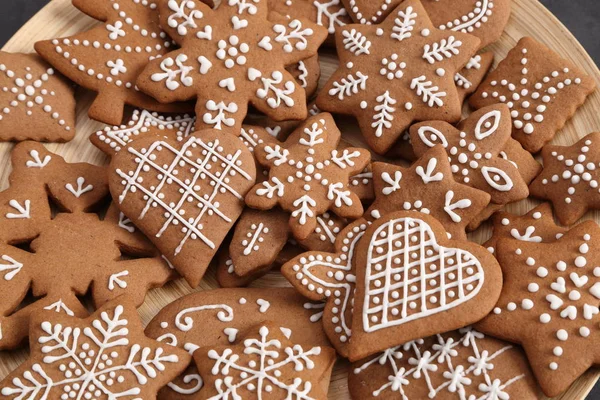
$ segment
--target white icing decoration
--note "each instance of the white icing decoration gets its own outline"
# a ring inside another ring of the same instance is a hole
[[[118,226],[123,229],[129,232],[129,233],[133,233],[135,232],[135,228],[131,220],[125,216],[125,214],[121,212],[119,212],[119,217]]]
[[[195,20],[203,18],[203,14],[200,10],[196,10],[194,1],[183,0],[179,2],[175,0],[169,0],[167,4],[169,8],[172,12],[167,19],[167,24],[172,28],[177,28],[177,33],[182,36],[188,35],[188,27],[193,28],[197,28],[198,26]],[[189,11],[185,10],[189,7]]]
[[[329,95],[338,97],[338,99],[342,100],[346,97],[350,97],[354,94],[356,94],[360,91],[366,90],[366,84],[368,77],[359,71],[357,71],[356,75],[349,74],[344,78],[341,79],[341,82],[334,81],[333,86],[329,91]]]
[[[41,159],[38,151],[36,150],[31,150],[29,154],[31,155],[32,160],[28,160],[25,165],[29,168],[43,168],[48,165],[48,164],[51,160],[51,156],[49,155],[44,156],[43,160]]]
[[[199,374],[187,374],[182,379],[184,383],[188,384],[195,380],[196,384],[190,388],[183,388],[179,386],[172,382],[168,383],[167,385],[169,388],[177,393],[185,395],[191,395],[195,393],[199,392],[203,385],[203,381]]]
[[[86,182],[84,177],[78,177],[76,181],[77,188],[76,186],[76,188],[70,183],[66,184],[65,187],[68,191],[72,193],[76,198],[80,198],[83,194],[90,192],[94,189],[93,185],[89,184],[86,185]]]
[[[11,257],[7,255],[2,255],[1,260],[9,264],[0,263],[0,273],[4,273],[4,278],[6,281],[10,281],[20,272],[23,267],[23,264],[17,261]]]
[[[262,299],[258,299],[256,302],[259,307],[259,311],[262,313],[265,313],[270,308],[271,304],[266,300]]]
[[[348,15],[346,10],[340,2],[340,0],[332,0],[323,3],[319,1],[315,0],[312,4],[317,9],[317,13],[316,20],[317,24],[326,27],[328,30],[329,34],[333,34],[335,31],[336,25],[340,27],[346,25],[340,18]],[[324,21],[325,17],[328,21],[327,27]],[[333,10],[329,9],[332,8]]]
[[[436,62],[442,61],[446,58],[451,58],[456,55],[460,53],[459,49],[462,45],[462,41],[454,39],[454,36],[449,36],[448,39],[441,39],[439,43],[437,42],[431,45],[427,44],[424,46],[423,57],[426,60],[431,64],[433,64]]]
[[[217,312],[217,318],[222,322],[229,322],[233,321],[234,316],[234,312],[232,308],[225,304],[219,304],[215,305],[205,305],[196,307],[192,307],[182,310],[176,315],[175,320],[175,325],[179,330],[183,332],[187,332],[191,330],[194,325],[194,321],[192,317],[187,316],[187,314],[195,313],[204,311],[209,310],[221,310]],[[183,323],[181,320],[183,317]]]
[[[57,313],[63,312],[67,315],[71,316],[75,316],[72,310],[70,310],[62,300],[63,299],[60,299],[54,303],[51,304],[46,307],[44,307],[44,310],[51,310]]]
[[[425,184],[432,182],[442,181],[444,177],[442,172],[434,173],[438,162],[436,158],[431,158],[428,163],[425,171],[422,166],[417,166],[415,171],[422,179]]]
[[[394,118],[393,114],[396,110],[393,106],[398,102],[390,96],[390,92],[386,91],[385,93],[381,95],[376,98],[377,104],[374,108],[375,113],[373,117],[374,122],[370,125],[375,131],[375,136],[379,137],[383,136],[384,129],[390,129],[392,126],[392,122]]]
[[[227,336],[229,343],[231,343],[235,342],[239,330],[234,328],[225,328],[223,332]]]
[[[182,84],[187,87],[191,87],[193,84],[193,78],[189,75],[193,68],[184,64],[188,61],[188,56],[184,54],[179,54],[176,58],[166,57],[161,61],[160,68],[163,72],[161,73],[154,73],[151,77],[152,81],[156,82],[165,81],[165,86],[172,91],[177,90]]]
[[[416,23],[417,13],[413,12],[413,8],[410,6],[403,10],[398,10],[397,17],[394,21],[394,26],[391,34],[391,38],[401,41],[408,38],[412,37],[412,32]]]
[[[453,222],[458,223],[462,221],[461,217],[453,210],[460,209],[464,209],[469,208],[472,204],[471,199],[462,199],[458,200],[453,203],[454,199],[454,192],[450,190],[446,193],[445,198],[445,202],[444,211],[449,215]]]
[[[108,284],[108,289],[113,292],[116,287],[117,286],[123,289],[127,288],[127,282],[123,279],[122,278],[127,276],[129,275],[129,271],[126,270],[113,274],[109,277]]]
[[[9,201],[9,206],[13,208],[17,212],[15,213],[10,212],[5,214],[6,218],[11,219],[31,219],[31,200],[25,200],[22,206],[17,200],[13,199]]]
[[[288,27],[277,23],[273,27],[274,32],[279,35],[274,40],[279,43],[283,44],[283,48],[284,52],[290,53],[296,50],[301,51],[306,50],[308,43],[307,37],[312,36],[314,32],[311,28],[307,28],[303,29],[302,22],[296,19],[289,20]],[[288,28],[291,30],[288,33]]]
[[[368,40],[366,36],[359,32],[354,29],[345,30],[347,29],[341,31],[343,38],[344,36],[343,42],[345,50],[352,52],[356,56],[363,54],[370,54],[369,50],[372,44],[372,42]]]
[[[483,176],[488,184],[490,186],[496,190],[504,192],[510,191],[514,185],[512,180],[505,171],[495,167],[485,166],[481,168],[481,172]]]
[[[438,86],[435,86],[431,81],[427,80],[426,75],[421,75],[423,76],[416,77],[412,80],[410,85],[411,89],[416,90],[417,95],[421,96],[422,100],[430,107],[434,107],[434,105],[440,107],[444,105],[442,98],[446,96],[446,92],[440,91]]]
[[[395,177],[391,177],[389,173],[385,172],[381,174],[381,179],[390,186],[387,186],[382,189],[382,193],[387,196],[395,192],[396,191],[401,189],[400,182],[402,178],[402,171],[395,171],[394,176]]]

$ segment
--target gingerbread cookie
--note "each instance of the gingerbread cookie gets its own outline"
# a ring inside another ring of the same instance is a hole
[[[525,37],[509,52],[507,56],[487,78],[470,99],[470,104],[475,108],[480,108],[501,102],[510,107],[513,126],[512,136],[521,143],[526,150],[534,153],[539,151],[564,125],[584,102],[587,96],[593,92],[596,86],[595,80],[586,74],[571,62],[562,58],[557,54],[532,38]]]
[[[479,39],[465,33],[436,30],[419,0],[407,0],[402,3],[380,25],[349,25],[335,32],[340,66],[317,97],[317,105],[321,110],[356,116],[362,132],[370,147],[379,154],[385,154],[413,121],[438,119],[453,122],[457,121],[461,114],[461,105],[454,79],[455,74],[463,68],[475,53],[479,44]]]
[[[471,34],[481,39],[480,47],[482,48],[498,40],[502,34],[510,16],[512,0],[422,0],[425,8],[428,14],[436,27],[443,30],[447,30],[458,31]]]
[[[310,99],[317,91],[321,74],[321,70],[318,55],[314,55],[304,60],[302,60],[286,68],[286,69],[296,81],[305,91],[307,99]]]
[[[502,285],[502,273],[494,257],[484,248],[472,242],[449,240],[446,232],[440,223],[432,217],[422,213],[412,211],[392,213],[374,222],[367,230],[357,247],[355,261],[356,285],[349,359],[355,361],[397,345],[422,337],[463,327],[480,320],[491,311],[499,296]]]
[[[327,29],[303,19],[289,19],[277,13],[268,13],[267,0],[222,2],[215,10],[198,0],[160,0],[158,4],[162,26],[182,48],[149,63],[136,82],[139,87],[163,103],[197,98],[196,109],[198,129],[210,128],[230,131],[237,134],[247,113],[248,104],[276,120],[303,119],[307,116],[305,91],[284,68],[316,55],[318,48],[327,36]]]
[[[160,58],[171,50],[173,43],[159,26],[157,1],[107,0],[73,0],[73,5],[86,14],[104,23],[84,32],[66,38],[41,41],[35,44],[36,51],[50,64],[79,85],[98,93],[96,98],[89,111],[89,117],[116,126],[122,123],[125,104],[149,110],[164,112],[185,112],[191,110],[191,104],[162,104],[139,91],[136,81],[141,71],[150,60]]]
[[[30,315],[39,310],[45,309],[69,315],[84,316],[88,313],[77,297],[90,292],[96,308],[122,294],[128,294],[137,305],[141,304],[148,290],[162,285],[175,276],[154,248],[113,205],[102,220],[97,214],[85,212],[98,208],[108,195],[105,169],[87,164],[68,164],[59,156],[49,152],[40,144],[33,142],[23,142],[15,147],[12,156],[14,168],[10,178],[11,186],[0,194],[0,217],[2,224],[0,239],[0,318],[1,331],[0,348],[12,348],[18,345],[27,337]],[[23,303],[30,290],[35,299]],[[52,209],[55,204],[59,211],[54,217]]]
[[[409,168],[404,168],[389,164],[377,162],[373,163],[374,183],[376,195],[376,199],[366,213],[369,218],[377,219],[396,211],[409,210],[418,211],[432,216],[442,223],[451,239],[466,240],[465,228],[471,220],[477,217],[489,203],[491,197],[486,193],[455,181],[452,172],[451,166],[444,148],[440,145],[429,150]]]
[[[189,283],[194,287],[198,285],[218,247],[241,213],[244,206],[243,197],[255,182],[256,170],[252,154],[236,137],[215,131],[200,131],[189,137],[186,141],[179,143],[173,140],[148,137],[134,141],[125,151],[121,151],[113,157],[110,167],[109,183],[112,195],[119,207],[149,238]]]
[[[247,329],[266,320],[272,321],[293,331],[293,337],[301,346],[329,346],[321,325],[319,305],[311,303],[290,288],[269,288],[267,289],[220,289],[198,292],[183,297],[171,303],[161,310],[149,324],[145,331],[147,336],[194,353],[198,348],[206,346],[221,346],[236,342]],[[192,368],[162,390],[159,397],[162,400],[193,398],[202,386],[202,379],[196,370]]]
[[[349,357],[349,345],[352,334],[352,307],[354,295],[356,278],[355,268],[356,246],[371,223],[363,219],[359,219],[346,227],[338,236],[335,245],[335,252],[328,253],[322,252],[305,252],[282,266],[281,272],[300,293],[311,300],[325,302],[323,314],[323,325],[329,339],[339,354],[343,357]]]
[[[504,105],[499,104],[481,109],[472,114],[468,119],[464,120],[455,128],[446,122],[438,121],[433,121],[416,124],[411,127],[411,141],[416,154],[421,155],[430,148],[440,144],[445,148],[452,166],[452,171],[456,180],[469,186],[485,191],[491,195],[491,202],[497,204],[504,204],[526,198],[529,192],[526,184],[515,165],[502,157],[500,153],[511,139],[511,121],[509,109]]]
[[[186,139],[194,130],[196,118],[187,114],[181,115],[163,115],[145,110],[134,110],[132,115],[128,122],[121,125],[111,127],[107,127],[90,136],[91,143],[109,156],[111,156],[120,151],[132,141],[144,136],[163,137],[171,138],[180,142]]]
[[[390,348],[374,357],[353,363],[348,376],[348,385],[353,399],[374,399],[389,400],[401,398],[405,400],[430,399],[505,399],[534,400],[539,399],[537,386],[522,350],[517,346],[489,337],[469,327],[460,330],[416,340]]]
[[[550,397],[557,396],[566,389],[591,366],[600,363],[600,356],[596,342],[599,327],[600,285],[600,268],[598,268],[600,249],[597,245],[600,234],[600,229],[596,223],[587,221],[571,229],[553,243],[526,242],[514,239],[500,239],[496,246],[496,255],[501,266],[505,281],[500,298],[492,314],[477,324],[477,328],[496,337],[522,344],[534,373],[544,393]]]
[[[133,303],[126,297],[120,297],[107,304],[88,318],[80,319],[64,314],[57,314],[49,311],[37,313],[32,317],[30,343],[31,354],[28,360],[4,379],[0,384],[0,393],[6,399],[23,399],[28,398],[59,399],[76,398],[81,399],[104,398],[108,399],[125,398],[155,398],[159,389],[183,371],[190,360],[190,356],[184,351],[144,337],[143,327]]]
[[[548,243],[557,240],[568,230],[559,226],[554,222],[551,205],[547,203],[543,203],[522,216],[518,216],[505,212],[498,212],[494,215],[493,224],[493,234],[491,238],[483,244],[491,253],[495,253],[495,247],[499,240],[504,238],[511,239],[513,238],[521,241],[539,243]]]
[[[326,28],[329,34],[326,44],[334,46],[335,42],[333,35],[336,29],[352,22],[341,0],[270,0],[268,2],[270,9],[289,18],[304,18],[316,23]]]
[[[466,98],[475,92],[482,82],[493,65],[494,57],[494,53],[490,51],[473,56],[462,70],[455,74],[454,78],[458,91],[460,104],[464,104]]]
[[[46,64],[41,58],[34,54],[27,54],[0,52],[0,117],[0,141],[15,141],[30,140],[54,142],[63,142],[70,141],[75,136],[75,102],[73,86]]]
[[[370,161],[370,154],[366,149],[348,148],[340,151],[336,149],[340,141],[341,134],[330,114],[322,113],[308,119],[290,136],[282,146],[265,144],[258,146],[254,153],[258,162],[269,170],[269,180],[255,186],[246,197],[246,204],[251,207],[263,210],[268,210],[278,205],[284,210],[290,213],[290,228],[297,239],[306,239],[317,227],[317,216],[329,210],[344,218],[359,218],[364,211],[358,195],[349,190],[350,177],[362,171]]]
[[[326,399],[331,375],[336,358],[335,352],[332,348],[322,346],[306,347],[300,344],[294,331],[286,326],[269,322],[265,322],[248,329],[240,334],[241,337],[231,344],[222,346],[209,346],[198,349],[193,356],[204,380],[204,385],[197,398],[210,398],[214,400],[236,398],[251,398],[270,400],[299,398],[312,399]]]
[[[541,174],[531,183],[530,188],[532,195],[549,201],[553,204],[558,220],[564,225],[572,225],[590,209],[600,209],[600,190],[599,185],[600,175],[597,170],[600,166],[600,133],[596,132],[588,135],[571,146],[556,146],[548,145],[543,147],[542,154],[544,167]]]

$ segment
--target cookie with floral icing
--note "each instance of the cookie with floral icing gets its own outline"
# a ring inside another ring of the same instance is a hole
[[[599,263],[600,249],[597,244],[600,237],[600,228],[595,222],[587,221],[571,229],[560,238],[552,243],[527,242],[515,239],[500,239],[496,246],[496,256],[501,266],[505,281],[499,301],[491,314],[476,325],[477,329],[499,338],[521,344],[524,348],[533,371],[544,393],[550,397],[556,396],[565,390],[590,367],[600,363],[597,342],[600,318],[600,272]]]
[[[127,294],[138,305],[142,303],[148,290],[161,286],[174,277],[173,272],[155,249],[113,205],[102,219],[90,210],[106,211],[102,206],[108,195],[106,169],[88,164],[68,164],[59,156],[48,151],[40,143],[24,142],[16,146],[12,153],[13,167],[9,188],[0,193],[0,324],[1,330],[0,349],[17,347],[28,336],[30,316],[40,310],[50,310],[58,314],[84,316],[88,314],[78,297],[90,292],[95,308],[123,294]],[[27,297],[28,291],[33,295],[33,299]]]
[[[81,319],[65,314],[58,314],[51,311],[39,312],[32,316],[30,342],[31,355],[28,360],[0,382],[0,392],[5,399],[22,399],[29,398],[58,399],[77,398],[81,399],[104,398],[155,398],[159,389],[183,371],[190,360],[190,356],[184,351],[148,338],[143,334],[143,327],[134,305],[129,298],[123,296],[107,304],[88,318]]]
[[[446,232],[440,223],[431,216],[413,211],[404,211],[386,215],[372,224],[366,231],[357,246],[355,259],[356,289],[353,302],[352,337],[349,348],[349,360],[355,361],[418,338],[463,327],[480,320],[492,310],[499,296],[502,285],[502,273],[495,258],[484,248],[469,241],[449,240]]]
[[[141,231],[145,233],[161,252],[192,286],[197,286],[220,244],[243,210],[245,195],[256,181],[256,168],[252,154],[239,138],[212,130],[197,132],[181,142],[172,139],[148,137],[133,141],[127,148],[113,156],[109,170],[109,183],[111,192],[119,208]]]
[[[481,39],[480,47],[482,48],[498,40],[502,34],[510,16],[512,0],[422,0],[425,8],[435,26],[441,29],[467,33],[474,35]]]
[[[103,23],[87,31],[66,38],[40,41],[35,44],[36,51],[51,65],[77,84],[98,93],[96,98],[89,111],[89,117],[118,127],[122,123],[125,104],[153,111],[168,112],[186,112],[192,109],[190,104],[162,104],[141,92],[136,85],[136,80],[147,63],[168,53],[174,45],[166,33],[160,28],[157,1],[119,0],[73,0],[73,5],[83,12]]]
[[[600,189],[599,185],[600,175],[600,133],[596,132],[588,135],[570,146],[561,146],[545,145],[542,151],[542,155],[544,167],[541,174],[531,183],[530,188],[532,195],[549,201],[553,204],[557,218],[564,225],[572,225],[585,214],[588,210],[600,208]]]
[[[293,330],[284,325],[265,322],[240,332],[240,337],[231,344],[220,346],[209,346],[198,349],[193,356],[205,382],[197,398],[210,398],[215,400],[235,398],[253,398],[267,400],[300,398],[311,399],[326,399],[332,371],[336,358],[335,352],[331,347],[319,346],[308,347],[300,344]]]
[[[438,121],[433,121],[416,124],[411,127],[411,141],[416,154],[421,155],[429,149],[437,145],[441,145],[445,148],[452,167],[452,171],[456,180],[469,186],[485,191],[491,195],[491,202],[495,204],[504,204],[525,198],[529,195],[527,185],[515,164],[505,159],[501,154],[507,142],[511,140],[511,121],[509,109],[504,105],[500,104],[481,109],[472,114],[468,119],[462,121],[456,128],[446,122]]]
[[[379,154],[386,153],[412,122],[435,119],[454,122],[461,118],[461,105],[454,77],[469,61],[479,47],[479,38],[460,32],[443,31],[434,27],[420,1],[408,0],[401,3],[380,25],[348,25],[336,31],[336,40],[340,65],[317,97],[317,105],[321,110],[356,116],[362,132],[370,147]]]
[[[324,112],[308,119],[281,145],[262,144],[258,146],[253,153],[260,164],[269,169],[269,179],[255,186],[245,198],[247,206],[263,210],[268,210],[278,206],[290,214],[290,227],[295,238],[305,240],[317,226],[317,217],[329,210],[344,218],[359,218],[364,211],[359,197],[349,189],[350,177],[362,171],[370,161],[370,154],[367,150],[355,148],[347,148],[343,150],[337,150],[341,135],[331,115]]]
[[[176,101],[196,99],[197,128],[202,129],[213,128],[238,133],[249,104],[276,120],[303,119],[307,116],[305,91],[284,68],[316,55],[318,48],[327,36],[327,29],[303,19],[289,19],[268,9],[267,0],[248,1],[238,0],[223,2],[214,10],[199,0],[160,0],[158,4],[162,26],[182,48],[150,62],[139,77],[137,84],[141,89],[164,103]]]
[[[552,207],[547,203],[543,203],[522,216],[518,216],[505,212],[496,212],[493,219],[493,234],[491,238],[483,244],[491,253],[495,253],[495,248],[498,241],[504,238],[521,240],[525,242],[542,243],[550,243],[560,238],[568,230],[555,224],[552,212]]]
[[[352,22],[341,0],[269,0],[269,7],[274,11],[291,18],[296,18],[301,17],[309,20],[328,29],[329,37],[325,44],[335,44],[333,35],[336,29]]]
[[[183,297],[167,305],[155,316],[146,329],[146,335],[164,343],[181,348],[193,353],[202,346],[220,346],[236,343],[249,328],[266,320],[272,321],[292,331],[292,339],[302,346],[329,346],[327,338],[324,333],[320,321],[322,313],[319,304],[310,303],[292,288],[248,288],[244,289],[219,289],[197,292]],[[162,389],[159,396],[161,400],[177,400],[194,398],[202,386],[202,379],[193,365],[187,372]]]
[[[436,146],[427,152],[409,168],[403,168],[390,164],[377,162],[373,164],[374,183],[376,198],[366,214],[369,218],[376,219],[396,211],[409,210],[418,211],[432,216],[442,223],[448,232],[450,238],[464,240],[466,239],[465,229],[469,222],[482,212],[489,203],[491,197],[487,193],[455,181],[446,152],[442,146]]]
[[[450,332],[416,340],[390,348],[375,356],[353,363],[348,375],[349,390],[353,399],[372,399],[389,400],[401,398],[405,400],[430,399],[454,399],[458,400],[471,399],[504,399],[535,400],[540,398],[538,389],[523,351],[519,347],[485,335],[469,327]]]
[[[596,86],[595,80],[589,76],[570,61],[561,57],[553,51],[531,38],[525,36],[517,44],[470,98],[470,104],[475,108],[482,108],[499,102],[504,103],[510,108],[513,125],[512,136],[521,143],[526,150],[534,153],[539,151],[564,125],[584,102],[587,96],[593,92]]]
[[[34,54],[27,54],[0,52],[0,119],[0,141],[15,141],[30,140],[54,142],[65,142],[71,140],[75,134],[75,99],[72,85],[38,56]]]

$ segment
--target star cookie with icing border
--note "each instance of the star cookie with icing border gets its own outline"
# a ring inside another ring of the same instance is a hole
[[[428,151],[409,168],[403,168],[390,164],[377,162],[373,164],[374,183],[376,199],[366,213],[369,218],[379,218],[396,211],[411,210],[422,212],[430,215],[437,219],[447,229],[450,239],[466,239],[465,229],[469,222],[482,212],[489,203],[491,197],[486,193],[455,181],[446,152],[442,146],[436,146]]]
[[[570,61],[565,59],[532,38],[526,37],[521,39],[494,71],[491,72],[469,101],[471,106],[477,109],[499,103],[505,103],[510,109],[513,126],[512,137],[519,141],[528,152],[536,153],[559,131],[596,88],[595,80],[588,75]]]
[[[176,276],[157,251],[126,217],[113,204],[102,218],[92,211],[104,212],[102,205],[108,195],[106,169],[88,164],[68,164],[59,155],[49,152],[40,143],[24,142],[15,147],[12,154],[13,170],[10,179],[10,187],[0,194],[0,349],[15,348],[28,334],[30,316],[40,310],[51,310],[58,314],[85,316],[89,314],[78,297],[90,292],[94,306],[98,307],[125,293],[138,305],[142,303],[148,290],[161,286]],[[30,290],[34,298],[32,302],[27,295]],[[59,209],[55,216],[52,209]]]
[[[74,91],[72,85],[38,56],[34,54],[28,54],[0,52],[0,141],[15,141],[30,140],[54,142],[63,142],[70,141],[75,135],[75,104]]]
[[[600,249],[597,244],[600,237],[600,227],[592,221],[587,221],[571,229],[560,238],[552,243],[525,242],[517,239],[500,239],[496,246],[496,256],[501,266],[505,281],[499,301],[491,314],[475,326],[481,331],[502,339],[521,344],[524,348],[534,373],[544,393],[550,397],[556,396],[565,390],[590,367],[600,363],[600,355],[597,342],[600,318],[600,269],[599,265]]]
[[[317,97],[317,105],[322,110],[355,116],[368,145],[379,154],[386,153],[412,122],[437,119],[454,122],[460,119],[461,107],[454,77],[468,62],[475,53],[479,44],[479,39],[460,32],[446,32],[435,28],[419,0],[409,0],[402,3],[380,25],[348,25],[336,31],[336,40],[340,65]]]
[[[572,225],[585,214],[589,209],[600,209],[600,131],[589,134],[571,146],[563,146],[545,145],[542,151],[542,155],[544,167],[541,173],[530,185],[531,194],[536,197],[550,201],[553,205],[558,220],[564,225]]]
[[[554,221],[552,211],[552,207],[547,203],[543,203],[521,216],[517,216],[507,212],[498,212],[494,214],[493,221],[493,234],[491,238],[483,244],[491,253],[495,253],[495,248],[498,241],[504,238],[510,239],[512,238],[526,242],[541,243],[550,243],[560,238],[568,229],[558,226]]]
[[[317,226],[317,217],[329,210],[343,218],[359,218],[363,212],[363,206],[358,196],[349,189],[351,177],[364,170],[370,160],[370,154],[367,150],[356,148],[337,149],[341,138],[341,134],[330,114],[322,113],[308,119],[281,145],[261,144],[255,149],[254,154],[258,162],[269,170],[269,179],[255,186],[246,197],[246,204],[253,208],[268,210],[278,206],[290,214],[290,227],[294,237],[300,240],[306,239]]]
[[[57,314],[49,311],[36,313],[32,319],[30,341],[31,354],[29,359],[4,379],[0,384],[0,393],[8,399],[40,398],[47,399],[79,398],[83,399],[102,398],[155,398],[160,388],[165,385],[185,369],[191,358],[187,352],[148,338],[143,334],[143,327],[133,303],[127,297],[120,297],[107,304],[88,318],[80,319],[64,314]]]
[[[268,9],[267,0],[233,0],[221,3],[215,10],[198,0],[160,0],[158,6],[162,25],[181,48],[149,63],[139,77],[137,86],[163,103],[196,99],[197,129],[224,129],[237,134],[247,113],[248,104],[276,120],[303,119],[307,116],[305,91],[284,68],[315,55],[318,48],[327,36],[327,29],[303,19],[289,19]]]

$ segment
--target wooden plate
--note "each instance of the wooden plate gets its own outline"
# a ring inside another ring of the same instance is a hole
[[[536,0],[513,0],[511,18],[501,40],[490,47],[496,53],[496,61],[502,60],[521,37],[530,35],[545,44],[562,56],[571,60],[600,83],[600,72],[588,54],[567,29],[543,6]],[[88,29],[98,23],[75,9],[69,0],[53,0],[18,31],[2,50],[13,52],[32,52],[34,43],[40,40],[68,36]],[[48,144],[48,148],[72,162],[83,161],[99,165],[106,164],[107,158],[89,142],[89,135],[105,126],[88,119],[87,112],[94,95],[84,90],[78,90],[77,137],[68,144]],[[140,310],[141,316],[146,324],[165,305],[188,293],[218,287],[214,272],[211,268],[198,288],[192,289],[182,280],[175,281],[163,288],[154,290],[149,294]],[[596,91],[578,111],[573,118],[555,138],[554,144],[569,145],[591,132],[600,131],[600,119],[597,114],[600,109],[600,91]],[[559,398],[573,400],[584,399],[600,375],[600,370],[592,369],[574,383],[570,389]],[[329,399],[349,399],[346,380],[347,363],[340,360],[333,374]],[[0,352],[0,380],[26,359],[27,350]],[[1,143],[0,148],[0,190],[7,188],[10,169],[10,152],[13,144]],[[337,61],[334,54],[326,53],[321,59],[324,80],[328,79],[337,66]],[[350,122],[343,127],[344,137],[355,144],[364,143],[356,125]],[[270,274],[253,285],[262,287],[285,286],[285,280],[276,274]],[[535,206],[534,201],[525,200],[509,207],[509,211],[521,214]],[[472,235],[473,240],[481,242],[490,236],[490,227],[486,224]],[[585,217],[600,222],[600,212],[591,212]]]

